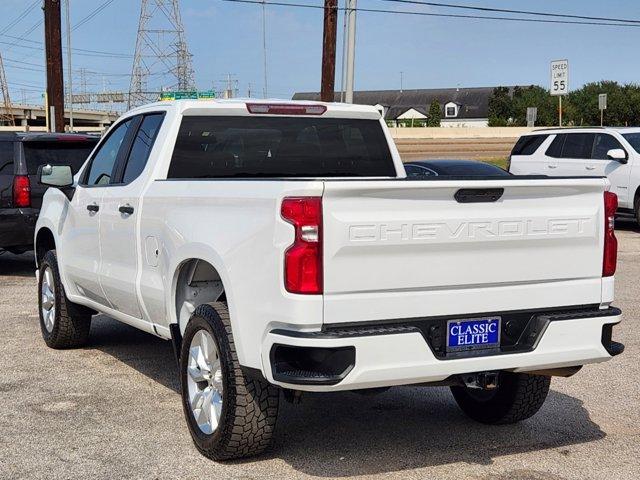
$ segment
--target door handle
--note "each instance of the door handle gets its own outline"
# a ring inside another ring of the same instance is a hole
[[[88,205],[87,204],[86,209],[90,212],[95,213],[99,211],[99,205],[95,204],[97,203],[93,203]]]
[[[553,169],[557,168],[557,165],[548,165],[548,168]]]
[[[587,171],[588,170],[595,170],[596,167],[594,166],[589,165],[585,167]]]
[[[130,215],[134,213],[134,209],[131,205],[127,204],[119,206],[118,210],[123,214],[128,215]]]

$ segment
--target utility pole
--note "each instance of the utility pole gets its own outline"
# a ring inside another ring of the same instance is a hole
[[[347,7],[345,13],[348,17],[347,24],[347,44],[346,67],[346,73],[345,78],[346,82],[345,93],[345,103],[353,103],[354,78],[355,56],[356,24],[356,16],[357,0],[347,0]]]
[[[322,64],[321,91],[321,100],[325,102],[334,102],[335,75],[336,53],[337,19],[337,0],[325,0],[324,13],[323,45]]]
[[[262,5],[262,21],[263,59],[263,72],[264,76],[263,93],[263,98],[267,99],[268,95],[268,86],[267,63],[267,53],[266,30],[266,8],[264,0],[263,0]]]
[[[346,73],[345,69],[346,61],[346,49],[347,27],[347,19],[346,8],[343,14],[342,42],[341,63],[340,95],[340,102],[344,102],[345,92],[345,87],[346,81],[345,77]]]
[[[64,132],[64,103],[63,70],[61,31],[61,9],[60,0],[44,0],[44,18],[45,40],[46,63],[47,75],[47,95],[49,107],[49,126],[51,131],[60,132]]]
[[[68,98],[69,114],[69,130],[74,131],[73,104],[73,88],[72,83],[71,42],[70,12],[70,0],[65,0],[66,33],[67,49],[68,91],[69,89],[67,100]]]
[[[403,90],[403,71],[400,71],[400,91],[402,94]]]

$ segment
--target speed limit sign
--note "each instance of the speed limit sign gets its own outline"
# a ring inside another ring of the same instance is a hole
[[[557,60],[551,62],[550,75],[551,73],[550,82],[550,95],[567,95],[569,92],[569,69],[568,60]]]

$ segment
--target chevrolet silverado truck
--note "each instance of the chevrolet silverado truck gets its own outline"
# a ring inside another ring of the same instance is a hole
[[[470,418],[492,425],[522,421],[537,412],[548,394],[551,376],[570,376],[586,364],[605,361],[622,351],[623,345],[612,340],[612,328],[621,321],[621,311],[613,306],[617,245],[613,224],[617,201],[606,178],[562,178],[503,176],[436,176],[425,179],[409,179],[383,119],[374,107],[326,103],[234,101],[179,101],[153,104],[130,111],[111,127],[76,176],[65,165],[41,165],[40,182],[48,186],[35,234],[41,331],[47,345],[56,349],[82,346],[88,341],[91,316],[99,312],[173,343],[177,355],[185,420],[197,448],[211,459],[222,460],[258,454],[268,446],[274,434],[280,397],[293,401],[303,392],[378,391],[396,385],[449,386],[457,403]]]

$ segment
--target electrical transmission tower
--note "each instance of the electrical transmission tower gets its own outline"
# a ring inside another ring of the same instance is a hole
[[[13,111],[11,103],[9,94],[9,90],[6,78],[4,66],[1,54],[0,55],[0,89],[2,94],[3,100],[3,105],[4,111],[0,115],[0,124],[7,125],[15,126],[15,120],[13,115]]]
[[[129,91],[129,108],[157,100],[161,89],[166,89],[182,91],[196,91],[191,55],[188,48],[182,23],[179,6],[179,0],[142,0],[136,45]],[[151,77],[165,83],[150,85]]]

